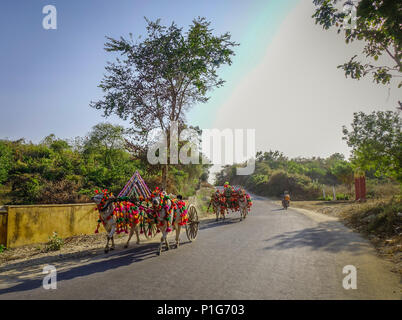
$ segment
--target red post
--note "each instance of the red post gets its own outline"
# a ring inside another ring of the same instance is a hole
[[[355,189],[356,201],[365,201],[366,199],[366,186],[365,177],[364,173],[362,174],[355,175]]]
[[[362,176],[360,179],[360,199],[363,201],[367,200],[366,199],[366,189],[365,176]]]
[[[360,179],[359,177],[355,177],[355,199],[357,202],[360,198]]]

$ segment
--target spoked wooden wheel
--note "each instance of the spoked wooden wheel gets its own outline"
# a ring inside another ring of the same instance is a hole
[[[144,230],[144,234],[147,239],[149,239],[154,238],[157,232],[157,228],[155,223],[149,222],[150,223],[145,223]]]
[[[191,242],[195,240],[197,236],[199,228],[199,223],[197,211],[194,205],[190,205],[188,209],[188,221],[186,225],[186,232],[188,240]]]

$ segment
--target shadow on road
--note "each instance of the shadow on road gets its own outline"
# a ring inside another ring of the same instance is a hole
[[[231,216],[233,217],[226,217],[225,220],[221,219],[220,218],[217,222],[215,218],[207,220],[205,220],[200,224],[199,228],[200,230],[223,226],[235,223],[239,223],[240,221],[240,217],[235,217]]]
[[[270,246],[266,247],[265,250],[282,250],[299,248],[304,247],[308,247],[314,250],[324,250],[330,252],[339,252],[344,251],[353,252],[357,254],[367,247],[367,242],[354,233],[347,230],[338,221],[329,221],[320,223],[315,227],[308,228],[284,233],[265,240],[270,243]]]
[[[114,252],[111,254],[103,256],[90,263],[83,265],[77,266],[67,270],[58,272],[57,277],[58,282],[73,279],[77,277],[84,277],[92,274],[105,272],[109,270],[123,267],[138,262],[153,258],[159,258],[156,254],[159,243],[149,243],[130,249]],[[41,288],[43,279],[41,278],[24,280],[20,283],[8,288],[0,289],[0,299],[2,294],[32,290]],[[182,242],[181,246],[188,244],[190,242]]]

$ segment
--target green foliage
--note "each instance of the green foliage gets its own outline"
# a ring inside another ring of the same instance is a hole
[[[330,171],[332,175],[333,175],[342,183],[350,187],[350,189],[353,184],[354,180],[354,172],[353,167],[351,163],[343,160],[335,162],[330,168]]]
[[[39,198],[41,190],[42,184],[42,180],[38,174],[23,173],[17,174],[15,173],[11,178],[12,184],[12,188],[11,195],[14,199],[13,204],[32,204],[36,203]]]
[[[356,28],[345,28],[345,39],[347,43],[357,40],[365,41],[365,45],[362,51],[362,57],[371,59],[371,61],[364,64],[356,60],[357,54],[347,62],[337,67],[344,70],[346,77],[350,77],[354,79],[359,79],[369,74],[371,74],[375,83],[389,84],[393,77],[400,77],[402,70],[402,39],[400,27],[401,25],[401,14],[402,6],[400,1],[388,0],[381,1],[365,0],[360,0],[356,5]],[[336,0],[312,0],[317,7],[316,11],[312,17],[315,18],[316,24],[321,24],[325,30],[335,25],[338,29],[339,34],[345,26],[345,20],[350,25],[351,19],[347,17],[346,13],[335,6],[342,1]],[[391,62],[387,65],[376,64],[381,55],[387,55]],[[398,86],[402,86],[402,81]],[[343,4],[347,4],[346,0]]]
[[[12,165],[12,150],[7,142],[7,141],[0,140],[0,184],[1,184],[7,181],[9,176],[9,172]]]
[[[149,165],[146,158],[138,158],[135,153],[128,152],[125,148],[125,133],[123,127],[102,123],[93,127],[92,131],[85,138],[76,138],[73,142],[56,138],[53,134],[43,139],[39,144],[27,143],[23,140],[13,141],[0,141],[0,150],[3,150],[0,159],[3,165],[0,169],[0,174],[4,173],[5,185],[0,189],[1,203],[8,204],[17,204],[76,203],[89,202],[95,189],[108,189],[117,195],[137,169],[151,187],[161,186],[160,171],[149,170]],[[200,177],[207,181],[208,175],[208,165],[180,165],[171,165],[168,179],[170,192],[186,195],[192,195],[199,185]]]
[[[368,234],[374,234],[386,236],[391,236],[398,235],[402,226],[402,217],[399,215],[402,211],[402,202],[400,197],[393,197],[391,200],[378,202],[373,204],[362,205],[359,209],[354,211],[351,216],[346,217],[353,224],[358,225],[359,229]]]
[[[336,200],[349,200],[350,198],[350,196],[346,194],[336,194]]]
[[[64,243],[63,239],[62,239],[58,236],[57,232],[53,232],[53,234],[50,238],[49,236],[49,240],[46,246],[46,250],[49,251],[56,251],[60,250]]]
[[[340,162],[345,161],[343,156],[339,154],[335,154],[326,159],[316,158],[301,158],[289,159],[278,151],[271,151],[267,152],[257,152],[256,157],[256,165],[254,173],[248,176],[236,176],[236,165],[232,166],[225,166],[223,170],[216,175],[216,185],[223,185],[227,180],[232,184],[237,184],[242,185],[254,193],[266,196],[278,197],[282,195],[285,190],[290,191],[293,200],[313,200],[318,199],[321,194],[321,185],[326,184],[335,185],[339,183],[338,179],[332,174],[330,168]]]
[[[8,249],[2,244],[0,244],[0,253],[2,253]]]
[[[390,111],[378,111],[370,114],[366,114],[362,112],[354,113],[354,118],[351,132],[345,126],[343,128],[344,139],[352,149],[352,161],[354,165],[362,170],[368,171],[372,170],[377,177],[383,175],[394,179],[402,184],[402,122],[398,113]]]
[[[275,171],[270,178],[266,185],[267,189],[267,195],[273,196],[280,197],[285,190],[289,191],[291,195],[293,200],[299,200],[303,199],[308,200],[312,200],[317,198],[320,192],[319,188],[313,184],[311,179],[307,176],[296,174],[290,174],[284,171]]]
[[[324,197],[322,196],[318,198],[318,200],[325,201],[333,201],[333,197],[328,195],[327,195]]]

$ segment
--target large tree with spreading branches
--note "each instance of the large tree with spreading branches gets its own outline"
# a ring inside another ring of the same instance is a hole
[[[371,75],[376,83],[385,84],[389,84],[394,77],[400,78],[402,75],[402,34],[401,30],[402,20],[402,2],[394,0],[365,0],[355,1],[325,0],[312,0],[316,6],[316,10],[313,16],[317,24],[320,24],[325,29],[332,27],[338,28],[338,34],[344,29],[345,39],[347,43],[357,40],[361,40],[366,43],[360,56],[355,55],[347,62],[337,67],[344,70],[346,77],[350,77],[354,79],[359,79],[366,76]],[[379,63],[381,55],[388,56],[390,63]],[[346,10],[339,9],[340,2]],[[402,87],[402,81],[400,81],[398,87]],[[362,62],[363,57],[369,62]]]
[[[185,123],[185,113],[192,106],[198,103],[204,103],[208,101],[208,92],[214,88],[222,86],[225,82],[217,73],[218,69],[223,65],[232,63],[233,49],[238,44],[232,41],[230,33],[215,36],[209,22],[204,18],[196,18],[185,32],[173,22],[170,26],[162,26],[159,19],[155,22],[147,20],[147,36],[143,39],[134,40],[132,34],[127,39],[123,37],[116,39],[108,37],[105,46],[105,50],[119,55],[114,62],[108,62],[105,75],[99,86],[105,94],[99,101],[91,102],[91,106],[104,112],[105,117],[115,113],[120,118],[131,121],[135,142],[142,147],[147,144],[149,132],[154,129],[161,129],[169,139],[170,124],[175,121],[181,126]],[[168,165],[163,166],[163,186],[166,187]]]

